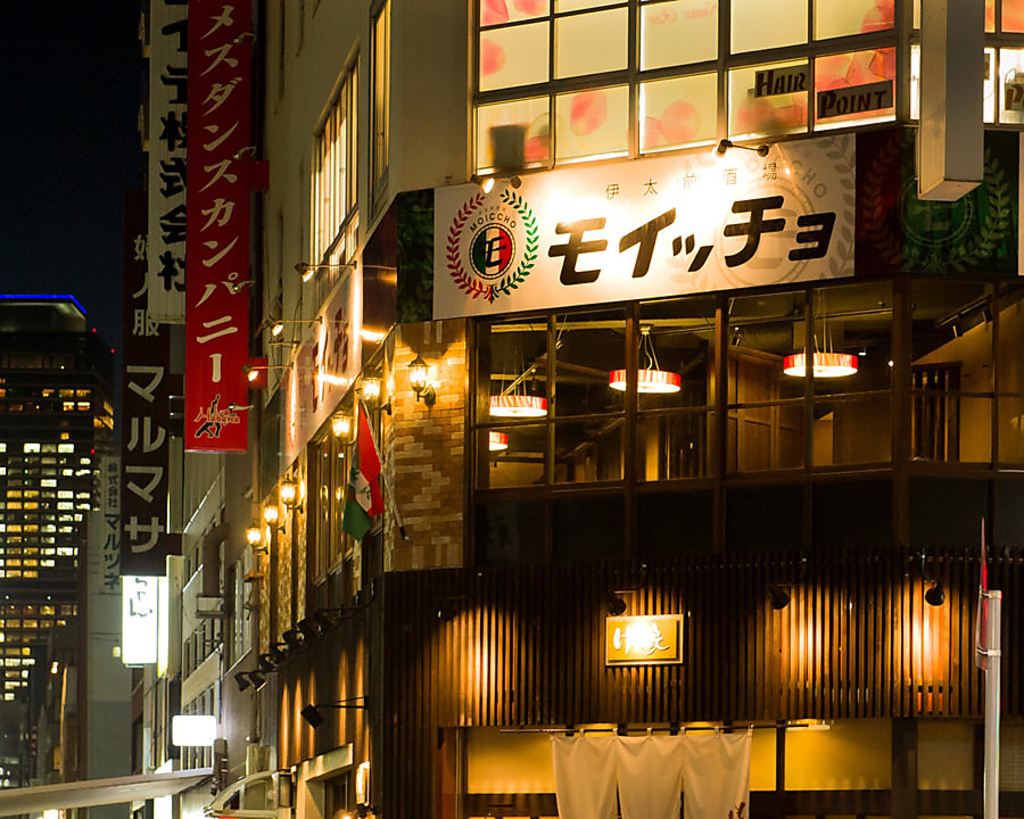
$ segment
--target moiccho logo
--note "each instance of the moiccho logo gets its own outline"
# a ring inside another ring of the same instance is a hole
[[[446,257],[449,273],[460,289],[472,298],[483,298],[489,302],[516,289],[532,270],[537,259],[538,231],[535,215],[524,198],[506,188],[497,199],[478,192],[458,210],[450,226],[446,246]]]

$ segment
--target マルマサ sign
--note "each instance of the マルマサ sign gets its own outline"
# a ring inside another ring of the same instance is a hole
[[[147,278],[146,196],[142,191],[129,191],[124,198],[124,270],[121,350],[124,368],[122,375],[120,501],[116,517],[120,524],[119,537],[113,542],[120,547],[120,560],[114,562],[115,574],[164,575],[167,555],[181,553],[181,535],[169,534],[168,503],[172,428],[170,422],[170,395],[180,392],[181,376],[170,373],[170,326],[153,320],[148,308],[151,283]]]
[[[669,615],[607,617],[605,621],[605,662],[606,666],[635,665],[679,664],[683,661],[682,648],[683,644],[682,615]]]
[[[709,149],[665,157],[552,171],[523,177],[518,188],[500,181],[488,195],[473,184],[436,189],[434,312],[435,319],[618,301],[853,275],[855,139],[850,134],[835,137],[774,145],[766,158],[749,151],[733,150],[721,157]]]

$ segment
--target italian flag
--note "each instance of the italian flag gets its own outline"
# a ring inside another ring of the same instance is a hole
[[[362,411],[357,409],[357,439],[350,473],[343,519],[342,528],[356,539],[361,540],[371,527],[373,518],[383,513],[385,509],[378,479],[381,471],[380,459],[371,434],[366,416]]]

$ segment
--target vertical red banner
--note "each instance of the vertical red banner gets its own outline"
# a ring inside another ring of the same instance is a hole
[[[251,149],[251,14],[249,2],[228,4],[218,0],[190,0],[188,20],[188,123],[186,270],[185,447],[191,451],[245,451],[248,437],[246,411],[235,409],[248,404],[248,385],[243,369],[248,357],[249,293],[249,220]]]

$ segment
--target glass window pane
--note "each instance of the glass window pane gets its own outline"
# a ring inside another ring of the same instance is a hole
[[[479,353],[481,394],[476,417],[482,421],[490,420],[500,422],[504,419],[520,420],[532,417],[543,417],[547,415],[547,370],[546,365],[547,349],[546,318],[495,323],[481,331]]]
[[[477,437],[478,462],[480,466],[477,484],[480,489],[529,486],[543,484],[545,480],[545,460],[547,429],[545,425],[528,424],[479,430]]]
[[[985,57],[984,89],[983,110],[983,120],[987,123],[995,123],[995,90],[996,86],[995,53],[995,48],[985,48]],[[920,119],[920,46],[916,44],[911,44],[910,109],[911,119]]]
[[[1024,32],[1024,0],[1002,0],[1001,17],[1001,31],[1006,32],[1019,33]]]
[[[892,286],[888,280],[854,285],[820,288],[814,291],[812,302],[813,320],[812,336],[816,352],[815,368],[814,391],[817,396],[870,391],[889,391],[891,384],[891,368]]]
[[[679,479],[705,477],[710,474],[711,439],[709,434],[712,428],[713,412],[700,410],[640,415],[637,424],[637,478],[642,481],[674,480]]]
[[[677,493],[638,494],[637,499],[637,552],[644,557],[705,554],[711,552],[713,539],[713,497],[710,489]],[[685,521],[685,526],[679,526],[680,521]]]
[[[663,80],[640,84],[640,110],[641,144],[643,151],[650,152],[704,143],[713,142],[716,136],[717,100],[717,76],[712,73]]]
[[[556,561],[580,561],[624,557],[624,510],[621,496],[601,497],[565,497],[553,501],[553,556]]]
[[[549,80],[548,59],[548,24],[543,22],[514,26],[482,32],[480,38],[479,89],[485,91],[544,82]]]
[[[697,296],[642,304],[640,320],[639,365],[641,369],[655,369],[674,374],[679,388],[671,392],[650,391],[638,388],[638,407],[641,411],[650,410],[704,407],[713,401],[713,367],[716,296]]]
[[[999,76],[1000,80],[998,88],[999,106],[999,121],[1003,123],[1024,124],[1024,64],[1024,49],[1004,49],[999,50]]]
[[[718,2],[706,0],[669,0],[669,2],[652,3],[642,7],[640,20],[641,32],[641,47],[640,64],[641,70],[688,64],[715,59],[717,55],[718,33]]]
[[[547,96],[482,106],[477,109],[477,172],[490,172],[494,170],[495,148],[501,149],[501,142],[511,133],[515,139],[523,139],[523,155],[527,168],[546,164],[550,158],[549,123],[549,102]]]
[[[623,392],[610,387],[609,372],[624,365],[625,349],[625,316],[621,310],[559,316],[556,320],[555,353],[556,373],[554,393],[555,414],[559,416],[580,415],[596,413],[620,413],[623,409]]]
[[[890,462],[892,457],[892,437],[891,396],[884,394],[850,397],[840,400],[815,401],[812,431],[812,457],[814,466],[846,465]]]
[[[815,38],[820,39],[893,29],[894,21],[894,7],[893,0],[814,0],[814,22]]]
[[[730,404],[763,402],[803,397],[804,380],[784,373],[784,360],[789,355],[803,352],[805,341],[804,307],[806,300],[803,291],[736,297],[731,302],[729,320],[728,400]]]
[[[807,0],[775,0],[769,4],[762,0],[731,0],[731,51],[737,53],[801,44],[807,42]]]
[[[524,20],[547,15],[549,11],[549,5],[548,0],[481,0],[480,7],[480,25],[483,27]]]
[[[556,157],[558,161],[568,161],[625,155],[628,148],[629,95],[627,86],[618,86],[613,88],[595,89],[561,95],[556,98]]]
[[[886,480],[856,481],[846,480],[815,484],[812,489],[812,541],[814,551],[840,554],[845,550],[875,551],[887,548],[892,539],[892,483]]]
[[[728,378],[729,413],[727,417],[727,468],[731,471],[758,471],[801,467],[804,461],[804,379],[785,374],[786,356],[803,352],[805,340],[804,292],[794,292],[768,295],[738,297],[732,300],[729,319]]]
[[[801,549],[803,545],[803,504],[804,488],[802,484],[786,485],[730,488],[726,494],[726,529],[727,551],[780,551]]]
[[[735,69],[729,72],[729,133],[735,139],[803,132],[807,130],[808,87],[808,65],[806,61],[790,61],[781,63]]]
[[[559,78],[594,74],[626,68],[627,58],[628,10],[623,8],[587,14],[580,14],[555,20],[555,76]]]
[[[1024,483],[1017,477],[1005,477],[994,482],[995,497],[994,510],[993,543],[997,551],[1011,551],[1020,553],[1024,545],[1021,541],[1020,532],[1024,530]]]
[[[985,33],[995,33],[995,0],[985,0]],[[920,29],[921,21],[921,0],[914,0],[913,5],[913,28]]]
[[[1004,463],[1024,463],[1024,357],[1020,354],[1024,346],[1024,290],[1014,287],[1001,297],[999,303],[999,334],[997,348],[997,383],[1000,396],[998,410],[999,427],[998,432],[999,460]]]
[[[560,13],[576,11],[607,6],[616,4],[615,0],[555,0],[555,12]]]
[[[476,516],[476,547],[482,563],[537,562],[544,559],[545,539],[544,535],[545,523],[544,507],[541,502],[507,502],[478,506]]]
[[[987,462],[991,460],[991,423],[992,399],[984,395],[992,391],[992,329],[988,286],[982,283],[917,281],[913,288],[912,361],[912,456],[919,459],[952,462]]]
[[[896,48],[890,47],[881,49],[826,56],[815,59],[815,130],[844,127],[851,122],[861,123],[889,121],[895,118],[895,84]]]
[[[623,417],[609,416],[608,418],[589,421],[557,423],[555,429],[554,462],[554,479],[556,483],[574,483],[621,480],[623,475]]]
[[[962,548],[966,545],[977,544],[980,533],[979,521],[989,514],[989,480],[911,477],[909,507],[911,546],[916,547],[924,546],[931,549]]]

